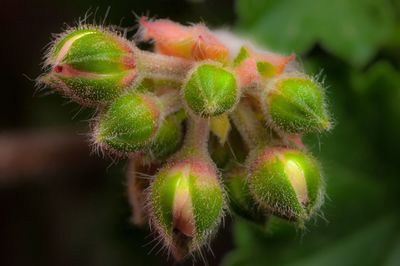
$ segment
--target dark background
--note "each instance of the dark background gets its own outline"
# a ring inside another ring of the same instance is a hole
[[[91,153],[87,138],[87,119],[91,118],[91,110],[81,110],[78,105],[68,102],[58,95],[36,90],[34,80],[41,72],[41,64],[44,48],[51,39],[51,33],[58,33],[67,24],[72,25],[87,12],[92,14],[89,19],[101,21],[110,5],[106,23],[128,27],[135,24],[135,17],[132,12],[187,22],[205,21],[211,27],[228,26],[237,31],[245,32],[260,43],[280,52],[297,52],[307,72],[312,75],[320,74],[325,79],[331,112],[335,120],[335,127],[331,132],[318,136],[307,136],[307,144],[324,167],[328,185],[328,198],[322,215],[310,224],[305,232],[278,232],[265,234],[242,220],[231,223],[229,219],[213,245],[215,256],[209,255],[207,261],[214,265],[400,265],[400,215],[399,211],[400,159],[400,3],[394,0],[276,0],[160,1],[105,1],[101,0],[47,1],[2,0],[0,9],[1,37],[0,154],[0,265],[160,265],[173,264],[155,250],[148,254],[154,245],[150,233],[129,224],[130,211],[125,192],[124,177],[125,161],[115,162]]]

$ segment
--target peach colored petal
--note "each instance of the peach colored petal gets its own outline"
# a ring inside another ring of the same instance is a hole
[[[184,26],[165,19],[150,21],[147,18],[143,17],[140,20],[142,39],[146,41],[153,40],[154,42],[155,52],[167,55],[176,56],[188,59],[197,60],[204,60],[209,59],[221,61],[227,61],[229,54],[228,50],[204,25]]]

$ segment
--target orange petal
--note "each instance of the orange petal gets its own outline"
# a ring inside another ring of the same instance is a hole
[[[195,60],[202,60],[209,59],[221,61],[227,61],[229,54],[228,49],[221,43],[218,40],[206,27],[202,25],[186,26],[164,19],[152,21],[148,21],[145,17],[141,17],[140,22],[143,41],[154,40],[155,44],[155,51],[158,53]]]
[[[255,52],[247,47],[245,47],[246,51],[249,54],[235,67],[235,71],[238,75],[241,88],[242,87],[249,87],[254,85],[259,82],[263,78],[270,78],[280,74],[284,71],[287,64],[291,62],[295,59],[295,55],[285,56],[273,53],[259,53]]]
[[[227,61],[229,56],[229,52],[227,48],[205,27],[201,25],[193,26],[193,35],[196,39],[195,44],[192,49],[192,58],[196,60],[204,60],[208,59],[215,60],[223,62]]]
[[[152,21],[148,21],[146,17],[142,17],[139,22],[141,27],[141,31],[142,37],[144,41],[154,40],[155,44],[155,48],[156,52],[167,55],[176,56],[186,58],[190,58],[191,50],[192,46],[194,45],[194,41],[192,35],[188,29],[188,28],[176,23],[169,20],[163,19]]]
[[[237,73],[240,87],[249,87],[255,84],[260,81],[260,76],[257,70],[257,66],[256,61],[254,58],[247,58],[239,65],[235,68],[235,72]]]
[[[295,56],[296,55],[292,54],[288,56],[283,56],[278,54],[272,53],[258,53],[254,55],[258,62],[259,61],[263,62],[267,62],[274,66],[275,68],[276,74],[281,74],[284,70],[286,66],[286,65],[295,60]]]

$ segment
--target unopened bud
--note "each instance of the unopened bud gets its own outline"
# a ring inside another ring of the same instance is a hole
[[[232,109],[239,99],[240,94],[234,74],[219,66],[207,63],[198,65],[193,71],[189,73],[189,77],[183,88],[183,92],[184,98],[188,106],[194,113],[205,117],[212,116],[216,116],[224,113]]]
[[[189,159],[170,163],[160,170],[151,186],[149,198],[151,209],[152,223],[154,227],[160,234],[163,238],[165,244],[177,260],[181,260],[187,255],[199,250],[209,239],[217,229],[222,217],[224,204],[224,198],[222,189],[218,179],[214,165],[199,158],[195,159]]]
[[[259,203],[261,207],[269,211],[273,214],[277,216],[302,223],[311,217],[322,204],[324,191],[324,182],[320,170],[316,161],[310,156],[301,151],[292,149],[275,147],[265,149],[255,157],[255,159],[250,161],[249,187],[254,199]]]
[[[265,108],[265,112],[273,125],[282,130],[291,133],[303,133],[326,130],[330,129],[331,125],[328,114],[326,110],[324,95],[320,84],[314,80],[302,74],[294,73],[290,73],[277,78],[270,83],[264,93]]]
[[[50,68],[50,72],[46,75],[42,77],[40,81],[60,92],[83,105],[94,106],[111,100],[117,97],[120,93],[133,84],[136,75],[135,62],[133,54],[133,45],[122,37],[113,32],[93,27],[86,27],[88,28],[72,30],[55,41],[54,46],[46,61],[46,65]]]
[[[129,93],[116,99],[109,107],[104,114],[100,115],[94,137],[95,143],[101,147],[104,146],[113,150],[121,152],[133,152],[142,150],[150,144],[157,134],[161,121],[161,116],[160,103],[156,97],[150,94]]]

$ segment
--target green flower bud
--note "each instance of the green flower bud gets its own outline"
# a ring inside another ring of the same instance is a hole
[[[100,115],[97,126],[95,130],[95,143],[101,147],[104,146],[109,149],[122,152],[133,152],[145,149],[157,135],[161,121],[161,116],[160,103],[156,97],[148,94],[131,93],[117,98],[109,107],[104,114]]]
[[[248,173],[246,167],[236,166],[227,173],[225,177],[225,182],[227,190],[229,197],[229,202],[231,207],[235,213],[244,218],[264,226],[268,218],[267,212],[259,208],[257,203],[254,199],[251,193],[249,188],[249,184],[247,178]]]
[[[151,145],[150,149],[152,156],[158,159],[166,159],[170,155],[177,151],[181,144],[183,135],[181,123],[180,119],[179,119],[174,116],[169,116],[164,120],[160,126],[158,133]]]
[[[234,74],[219,66],[208,63],[197,65],[193,71],[189,73],[189,77],[183,88],[183,92],[184,98],[188,106],[194,113],[205,117],[210,116],[216,116],[224,113],[232,109],[237,102],[240,94]]]
[[[318,164],[312,157],[299,150],[277,147],[271,147],[263,150],[262,152],[255,156],[255,160],[250,160],[249,166],[250,170],[249,181],[250,190],[255,200],[259,203],[261,207],[280,217],[293,221],[297,221],[301,224],[306,220],[310,218],[321,205],[323,200],[324,190],[324,184]]]
[[[42,82],[55,89],[74,100],[83,105],[95,106],[95,105],[107,102],[117,97],[123,90],[132,85],[136,75],[135,62],[133,54],[133,45],[115,33],[98,28],[92,27],[81,29],[74,29],[63,35],[54,42],[54,45],[46,61],[46,65],[51,69],[49,73],[41,79]]]
[[[280,129],[290,133],[304,133],[329,129],[331,125],[325,106],[324,97],[321,85],[314,80],[302,74],[292,73],[278,77],[270,83],[264,95],[265,107],[265,112],[272,124]]]
[[[187,255],[199,250],[210,238],[219,226],[223,214],[224,202],[224,198],[222,189],[218,179],[214,165],[205,160],[199,159],[187,159],[167,164],[164,168],[160,170],[151,186],[149,198],[151,209],[150,213],[153,226],[162,236],[167,247],[172,253],[177,260],[181,260]]]

